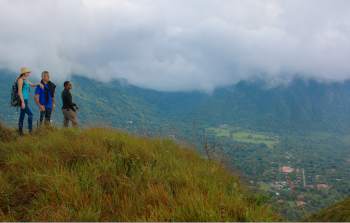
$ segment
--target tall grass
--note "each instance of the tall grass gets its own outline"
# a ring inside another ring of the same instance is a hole
[[[0,128],[0,204],[0,221],[221,221],[277,221],[281,220],[275,212],[271,210],[267,204],[261,202],[256,195],[252,195],[241,183],[238,178],[229,174],[217,163],[205,159],[189,147],[183,147],[168,139],[137,137],[131,136],[125,132],[95,127],[78,130],[71,128],[60,129],[52,126],[43,126],[38,128],[31,134],[17,137],[13,130],[4,127]]]

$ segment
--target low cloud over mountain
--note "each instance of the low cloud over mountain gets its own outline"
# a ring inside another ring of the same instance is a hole
[[[350,28],[350,1],[272,1],[249,0],[245,1],[219,0],[168,1],[128,0],[111,1],[73,0],[48,1],[4,0],[0,2],[0,68],[18,73],[22,66],[28,66],[37,77],[44,70],[49,70],[53,77],[62,80],[73,73],[107,81],[113,78],[126,78],[130,84],[158,90],[172,91],[200,89],[210,92],[217,86],[233,84],[243,79],[262,77],[271,85],[287,82],[293,75],[339,81],[350,77]]]

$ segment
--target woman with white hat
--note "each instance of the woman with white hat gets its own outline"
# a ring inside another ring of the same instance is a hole
[[[16,81],[18,86],[18,94],[20,98],[20,102],[19,105],[21,108],[20,116],[19,121],[19,134],[22,135],[23,133],[23,123],[25,115],[26,114],[28,115],[28,119],[29,131],[31,132],[33,128],[32,126],[33,114],[28,106],[28,98],[29,86],[34,87],[38,86],[38,84],[41,88],[45,87],[40,83],[33,84],[27,80],[31,71],[26,67],[22,67],[24,68],[21,68],[21,74],[17,79]]]

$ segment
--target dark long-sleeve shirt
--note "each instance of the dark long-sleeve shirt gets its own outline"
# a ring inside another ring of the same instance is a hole
[[[71,109],[75,112],[74,106],[76,106],[76,104],[72,103],[72,96],[69,90],[65,89],[62,92],[62,99],[63,105],[62,109]]]

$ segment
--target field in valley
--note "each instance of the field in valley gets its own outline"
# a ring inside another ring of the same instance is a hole
[[[213,133],[218,137],[224,136],[228,137],[232,137],[235,141],[247,143],[255,143],[257,144],[264,143],[268,146],[273,146],[279,143],[278,138],[267,139],[266,137],[270,137],[270,133],[266,132],[258,132],[252,131],[238,127],[221,126],[219,127],[212,127],[205,129],[208,131]],[[231,132],[232,134],[229,133]]]

